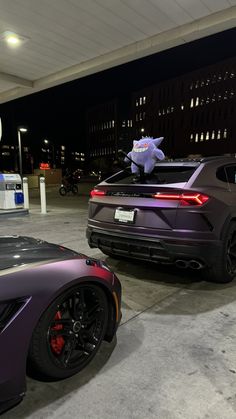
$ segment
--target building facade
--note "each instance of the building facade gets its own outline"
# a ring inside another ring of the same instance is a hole
[[[134,93],[132,100],[132,110],[134,125],[134,131],[136,139],[146,136],[164,136],[163,148],[166,154],[171,157],[180,157],[192,154],[210,155],[221,154],[236,154],[235,138],[236,132],[236,58],[232,58],[207,67],[203,68],[174,79],[159,83]]]

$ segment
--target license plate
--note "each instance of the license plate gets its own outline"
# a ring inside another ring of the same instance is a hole
[[[128,210],[116,209],[114,219],[117,221],[125,223],[134,223],[135,211],[133,210]]]

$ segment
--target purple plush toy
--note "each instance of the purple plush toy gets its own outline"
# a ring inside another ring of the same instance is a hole
[[[160,144],[164,138],[162,137],[154,139],[150,137],[145,137],[137,141],[133,140],[133,149],[129,152],[127,156],[133,160],[137,164],[131,163],[131,171],[137,175],[139,175],[140,171],[138,166],[143,166],[145,174],[150,174],[154,168],[155,164],[157,160],[163,160],[165,157],[164,153],[159,149],[157,148]],[[128,163],[130,161],[127,157],[123,160]]]

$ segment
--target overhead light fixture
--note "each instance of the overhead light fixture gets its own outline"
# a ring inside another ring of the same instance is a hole
[[[10,31],[5,31],[0,35],[0,39],[4,40],[8,45],[12,47],[16,47],[21,45],[26,42],[29,38],[22,36]]]

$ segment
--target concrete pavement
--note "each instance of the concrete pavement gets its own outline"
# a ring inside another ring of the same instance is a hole
[[[48,214],[40,215],[39,198],[37,192],[31,193],[29,215],[0,219],[1,234],[15,234],[28,235],[64,245],[92,256],[105,259],[121,280],[123,288],[123,319],[115,340],[110,344],[104,343],[92,363],[81,373],[64,381],[52,383],[43,383],[28,379],[28,392],[23,402],[2,417],[12,419],[27,418],[42,419],[49,418],[114,419],[236,419],[236,352],[235,348],[236,336],[236,282],[226,285],[219,285],[207,283],[201,280],[200,274],[145,263],[116,260],[106,257],[99,251],[88,247],[85,236],[89,185],[81,185],[79,197],[60,197],[56,188],[50,188],[47,193]]]

